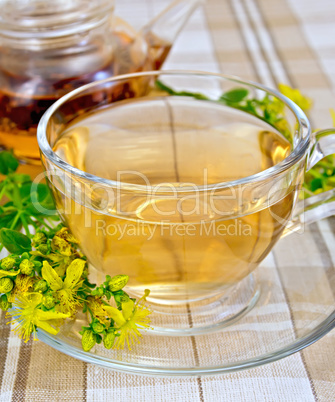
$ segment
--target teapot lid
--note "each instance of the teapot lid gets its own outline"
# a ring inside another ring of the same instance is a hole
[[[95,27],[107,19],[112,13],[114,9],[114,0],[14,0],[0,0],[0,34],[4,36],[19,38],[52,38],[70,35],[84,31]]]

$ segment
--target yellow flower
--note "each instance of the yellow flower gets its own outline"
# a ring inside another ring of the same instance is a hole
[[[309,98],[303,95],[299,90],[300,89],[294,89],[287,85],[283,84],[279,84],[279,89],[281,93],[289,98],[295,103],[304,111],[308,111],[312,106],[312,100]]]
[[[279,115],[279,114],[283,113],[285,104],[279,99],[273,97],[269,98],[269,102],[265,104],[267,112],[271,114]]]
[[[43,254],[43,253],[37,250],[29,252],[35,256],[41,257],[44,259],[49,260],[53,267],[56,271],[59,276],[64,276],[67,268],[71,262],[75,259],[77,255],[75,254],[68,256],[58,253]]]
[[[286,139],[287,139],[291,142],[292,140],[292,136],[290,127],[288,122],[285,118],[281,118],[274,123],[274,124],[278,131],[284,135]]]
[[[108,318],[107,320],[108,314],[105,308],[107,306],[103,304],[100,298],[89,296],[86,300],[88,307],[96,319],[97,318],[100,322],[101,323],[106,325],[110,324]]]
[[[56,251],[65,256],[71,256],[72,252],[72,248],[70,244],[64,239],[56,235],[55,235],[52,240],[51,245],[52,250]]]
[[[13,322],[17,324],[14,329],[15,334],[16,333],[27,342],[33,332],[35,341],[36,338],[36,327],[40,328],[54,335],[58,333],[59,329],[54,327],[49,323],[55,320],[63,319],[69,317],[69,314],[63,314],[59,312],[43,311],[38,308],[41,305],[43,297],[40,293],[30,293],[26,295],[17,295],[16,300],[13,304],[14,310],[6,313],[14,318]]]
[[[51,290],[55,292],[57,299],[61,302],[58,306],[61,312],[66,313],[75,314],[77,306],[81,305],[76,294],[78,289],[82,283],[81,278],[86,262],[81,259],[75,259],[69,266],[66,271],[66,276],[64,282],[47,261],[43,261],[42,274],[43,279],[48,283]]]
[[[20,293],[24,293],[28,292],[29,289],[33,287],[34,283],[34,281],[32,277],[25,275],[22,274],[18,275],[15,281],[15,293],[22,292]]]
[[[65,240],[66,242],[71,243],[77,244],[79,243],[77,239],[70,233],[68,228],[64,227],[58,231],[55,235],[56,236]]]
[[[136,305],[131,299],[125,303],[122,303],[122,312],[115,307],[107,306],[104,307],[108,314],[114,321],[117,327],[115,332],[120,332],[120,336],[116,338],[115,347],[117,349],[123,349],[126,342],[127,343],[128,349],[131,350],[131,345],[138,341],[138,337],[142,336],[138,329],[146,329],[150,328],[150,319],[148,316],[152,313],[142,304],[139,303],[146,298],[150,291],[146,291],[145,295]]]

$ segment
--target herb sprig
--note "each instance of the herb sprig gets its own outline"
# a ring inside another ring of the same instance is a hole
[[[285,116],[284,103],[272,96],[266,94],[260,99],[254,97],[246,88],[238,87],[221,94],[215,101],[248,113],[264,121],[272,126],[280,132],[292,144],[292,136]],[[335,187],[335,156],[332,155],[325,158],[317,164],[305,174],[305,180],[303,185],[304,191],[301,195],[305,198],[331,189]],[[297,89],[292,88],[288,85],[280,84],[278,88],[281,93],[295,102],[307,115],[312,106],[312,100],[304,95]],[[174,96],[186,96],[201,100],[214,101],[207,96],[198,92],[180,91],[176,91],[162,82],[157,80],[155,84],[158,89]],[[335,127],[335,110],[330,110],[333,121]]]
[[[29,175],[17,173],[19,165],[17,160],[11,152],[3,151],[0,154],[0,173],[6,177],[0,182],[0,229],[8,228],[10,231],[0,230],[0,252],[4,246],[8,247],[15,238],[19,245],[19,238],[24,239],[16,233],[23,228],[26,234],[30,234],[29,224],[36,230],[42,226],[51,229],[53,221],[60,219],[56,215],[54,202],[48,187],[45,183],[34,184]],[[44,211],[48,211],[48,215],[41,212],[35,206],[36,201],[42,207]]]
[[[221,94],[215,101],[250,114],[264,121],[280,131],[290,142],[292,138],[289,127],[284,114],[284,103],[278,99],[267,94],[261,99],[253,97],[246,88],[238,87]],[[160,81],[158,79],[155,84],[159,90],[166,92],[170,95],[179,96],[186,96],[201,100],[214,100],[200,93],[196,93],[185,91],[176,91],[166,85]]]
[[[26,342],[32,336],[35,340],[38,327],[56,336],[66,318],[73,318],[80,310],[88,315],[88,325],[81,330],[83,351],[89,351],[97,343],[103,342],[105,348],[123,348],[126,344],[130,350],[132,345],[141,335],[139,330],[149,328],[151,311],[144,305],[149,292],[148,290],[138,302],[123,290],[129,279],[127,275],[107,276],[102,286],[97,286],[88,280],[88,266],[85,256],[80,252],[78,242],[65,226],[59,225],[54,227],[54,221],[59,219],[54,213],[54,204],[49,188],[44,184],[35,185],[29,176],[16,173],[19,163],[9,151],[0,152],[0,171],[6,178],[0,183],[1,223],[0,236],[1,248],[4,247],[12,254],[0,260],[0,307],[16,323],[15,330]],[[43,214],[35,207],[36,201],[48,211],[47,215]],[[21,234],[21,229],[26,232]]]

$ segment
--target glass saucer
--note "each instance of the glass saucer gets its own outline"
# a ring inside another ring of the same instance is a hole
[[[308,346],[319,339],[335,327],[334,287],[335,281],[335,239],[333,231],[335,222],[332,218],[306,228],[304,233],[294,234],[280,240],[272,252],[253,274],[243,280],[230,296],[212,301],[210,311],[206,308],[193,311],[192,306],[169,306],[162,310],[153,308],[152,320],[154,329],[144,333],[140,343],[133,346],[133,350],[105,350],[102,345],[97,345],[88,353],[83,352],[78,332],[86,319],[78,316],[76,320],[66,323],[56,337],[42,331],[38,332],[38,339],[64,353],[87,362],[127,373],[154,376],[192,376],[221,374],[259,366],[288,356]],[[213,314],[217,317],[221,308],[222,315],[216,326],[212,325]],[[211,325],[206,325],[209,318]],[[241,297],[245,299],[241,305]]]

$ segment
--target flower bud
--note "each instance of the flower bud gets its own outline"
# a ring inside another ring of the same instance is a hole
[[[90,330],[85,330],[82,336],[82,346],[84,351],[87,352],[91,350],[96,343],[96,335]]]
[[[34,291],[37,292],[41,292],[41,293],[45,292],[48,288],[47,282],[44,280],[42,279],[38,281],[34,284]]]
[[[104,336],[103,341],[104,347],[107,349],[111,349],[113,346],[115,340],[116,334],[115,336],[114,330],[113,332],[109,332]]]
[[[105,329],[104,325],[99,322],[96,322],[92,324],[92,328],[95,333],[102,333]]]
[[[20,264],[19,266],[21,274],[27,275],[31,275],[34,269],[34,264],[30,261],[28,259],[24,259]]]
[[[88,269],[88,267],[85,267],[83,271],[82,276],[83,278],[87,278],[88,276],[88,272],[89,274]]]
[[[121,303],[125,303],[129,301],[130,299],[128,295],[127,293],[126,295],[125,291],[121,296],[120,294],[120,301]]]
[[[38,246],[37,249],[37,250],[43,254],[48,254],[49,250],[49,249],[47,244],[42,244]]]
[[[35,269],[37,268],[37,269],[42,267],[42,262],[35,260],[33,262]]]
[[[1,268],[4,270],[9,270],[13,268],[16,262],[16,261],[13,257],[9,256],[1,260]]]
[[[54,298],[50,295],[46,295],[45,297],[44,295],[43,301],[43,305],[48,309],[50,309],[54,307],[55,306],[55,302]]]
[[[13,281],[9,278],[3,278],[1,279],[0,280],[0,293],[7,293],[11,291],[13,289],[14,285]]]
[[[100,296],[100,297],[104,295],[104,290],[100,287],[97,288],[91,293],[95,296]]]
[[[0,307],[3,311],[7,311],[11,306],[11,302],[10,304],[9,302],[6,295],[5,294],[0,297]]]
[[[47,242],[47,237],[43,232],[39,232],[35,234],[32,239],[32,244],[34,247],[38,247],[39,245],[44,244]]]
[[[130,299],[128,295],[122,290],[120,290],[114,293],[114,298],[117,303],[125,303],[129,301]]]
[[[112,278],[111,279],[108,284],[108,287],[110,291],[115,292],[122,289],[127,283],[129,279],[129,276],[125,275],[117,275]]]

